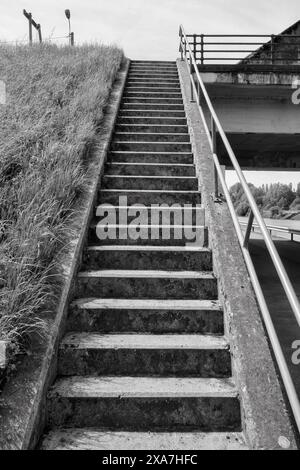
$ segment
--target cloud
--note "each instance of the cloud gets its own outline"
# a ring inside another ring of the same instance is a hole
[[[96,0],[68,0],[64,6],[60,0],[11,0],[0,5],[0,13],[2,29],[1,36],[9,40],[22,39],[28,36],[26,20],[22,16],[22,10],[25,6],[42,25],[44,37],[50,36],[53,31],[55,36],[67,35],[67,24],[63,9],[70,8],[72,16],[72,27],[75,33],[76,42],[97,41],[111,43],[117,43],[123,47],[127,55],[132,58],[157,59],[175,59],[178,54],[178,25],[183,23],[187,32],[220,33],[250,33],[265,34],[279,32],[297,20],[300,15],[300,9],[298,0],[288,0],[288,8],[282,8],[282,0],[251,0],[190,0],[112,0],[100,2]]]

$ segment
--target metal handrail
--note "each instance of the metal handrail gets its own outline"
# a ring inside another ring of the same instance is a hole
[[[296,57],[291,56],[291,52],[296,52],[300,50],[300,35],[280,34],[254,35],[248,34],[242,35],[230,34],[224,35],[218,34],[214,35],[210,34],[189,34],[184,37],[190,39],[190,45],[192,46],[195,60],[200,62],[203,66],[206,62],[215,61],[237,61],[241,63],[249,63],[249,61],[269,61],[274,65],[281,63],[295,64],[300,65],[300,59],[298,53]],[[268,52],[268,57],[259,57],[259,52]],[[245,53],[249,55],[242,57],[237,57],[236,53]],[[210,46],[224,46],[224,49],[215,49]],[[257,46],[254,48],[248,48],[244,49],[244,46]],[[219,56],[211,56],[212,53],[217,53]],[[291,51],[291,47],[286,46],[294,46],[294,51]]]
[[[297,322],[300,327],[300,305],[292,285],[260,212],[235,155],[212,104],[205,86],[200,74],[189,42],[181,24],[179,32],[180,38],[180,50],[188,68],[191,85],[191,101],[195,101],[193,96],[197,96],[197,104],[206,132],[212,152],[215,171],[215,195],[218,196],[218,179],[220,180],[241,248],[263,318],[265,325],[281,375],[299,432],[300,432],[300,403],[275,329],[270,314],[267,304],[248,249],[248,244],[254,217],[259,226],[269,253]],[[217,154],[216,141],[217,130],[220,136],[246,196],[251,210],[245,237],[242,232]],[[211,119],[211,134],[208,127],[201,104],[205,100]]]

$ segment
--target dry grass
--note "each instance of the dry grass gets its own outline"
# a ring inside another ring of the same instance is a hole
[[[71,48],[58,48],[54,46],[44,45],[35,47],[0,47],[0,79],[6,82],[9,102],[4,106],[0,105],[0,339],[7,340],[19,347],[28,346],[35,335],[44,335],[47,329],[47,312],[55,307],[58,297],[57,288],[59,284],[57,254],[69,243],[75,212],[89,184],[89,169],[92,157],[91,150],[95,141],[95,131],[99,126],[111,87],[124,54],[118,48],[93,45]]]

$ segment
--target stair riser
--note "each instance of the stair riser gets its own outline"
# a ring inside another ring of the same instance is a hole
[[[154,177],[156,178],[148,177],[138,177],[140,178],[127,176],[128,177],[116,176],[104,176],[102,184],[102,187],[108,189],[130,189],[139,190],[137,189],[146,190],[175,190],[198,191],[198,180],[195,178],[182,178],[176,177],[166,178]]]
[[[187,334],[208,334],[223,335],[224,331],[223,312],[216,310],[190,311],[182,310],[178,311],[174,310],[131,310],[124,309],[120,310],[100,309],[82,309],[72,305],[69,309],[69,313],[67,325],[68,331],[80,332],[119,333],[133,333],[172,334],[178,334],[182,333]]]
[[[176,117],[185,119],[185,114],[184,110],[155,110],[148,109],[148,110],[139,108],[141,109],[126,109],[128,110],[121,109],[119,115],[118,114],[118,119],[120,119],[128,117],[136,117],[149,118],[153,117],[164,118],[174,118]]]
[[[185,164],[190,165],[194,163],[192,154],[173,154],[145,153],[136,153],[132,152],[124,153],[110,152],[108,157],[108,161],[127,163],[141,163],[174,164]]]
[[[127,205],[139,204],[143,204],[146,206],[153,204],[165,204],[172,205],[178,203],[182,205],[185,204],[201,204],[201,193],[164,193],[163,191],[159,193],[155,193],[151,192],[147,193],[142,193],[138,191],[130,193],[125,191],[113,192],[115,191],[100,191],[99,196],[98,202],[101,204],[106,203],[112,204],[118,206],[120,202],[120,197],[127,196]]]
[[[139,62],[131,62],[130,66],[130,70],[134,68],[139,68],[143,69],[148,70],[152,69],[155,70],[169,69],[175,71],[173,72],[177,72],[177,67],[176,63],[163,63]]]
[[[143,92],[144,91],[138,90],[125,90],[123,99],[125,100],[130,99],[138,99],[142,98],[153,99],[159,98],[157,99],[172,99],[177,100],[179,99],[182,103],[182,95],[179,91],[175,90],[167,91],[165,90],[161,91],[158,89],[154,89],[156,90],[147,90]]]
[[[112,349],[87,349],[65,348],[61,347],[59,351],[58,362],[58,376],[70,376],[74,375],[81,376],[144,376],[185,377],[220,378],[229,378],[231,374],[231,363],[230,352],[224,349],[208,350],[170,349]]]
[[[208,397],[200,398],[192,397],[172,398],[168,397],[130,398],[124,397],[112,398],[108,397],[89,399],[79,397],[63,398],[54,396],[48,403],[49,426],[82,427],[99,427],[109,429],[140,431],[162,430],[177,431],[197,430],[208,431],[240,431],[241,425],[240,406],[237,397]]]
[[[112,164],[114,165],[107,164],[105,174],[108,175],[115,175],[138,176],[151,176],[186,177],[195,177],[195,170],[194,166],[180,166],[176,167],[175,165],[165,166],[161,165],[126,165],[118,164],[120,165]]]
[[[186,119],[182,118],[159,118],[151,117],[153,118],[147,117],[131,117],[133,118],[127,117],[128,118],[122,117],[124,118],[118,118],[117,123],[118,125],[122,125],[131,126],[131,125],[140,126],[154,125],[157,126],[163,125],[174,126],[181,126],[186,127],[187,123]]]
[[[115,269],[128,269],[128,265],[132,270],[158,270],[162,268],[169,271],[173,270],[177,271],[181,270],[186,271],[212,271],[212,257],[210,252],[173,252],[131,251],[86,251],[82,268],[84,270]]]
[[[190,137],[188,133],[182,134],[173,134],[169,133],[163,134],[153,132],[152,134],[150,128],[148,133],[125,133],[116,132],[114,135],[114,140],[118,142],[141,142],[145,143],[147,142],[154,143],[158,143],[162,142],[171,143],[173,142],[178,143],[182,142],[185,143],[190,143]]]
[[[162,123],[160,124],[153,125],[148,125],[138,124],[132,125],[118,124],[115,129],[115,132],[120,133],[125,133],[123,132],[132,133],[151,133],[166,134],[164,133],[177,134],[175,133],[184,134],[184,133],[188,134],[188,127],[184,125],[183,126],[175,125],[165,125]]]
[[[180,111],[184,112],[184,108],[183,104],[176,104],[170,103],[168,105],[164,99],[163,102],[146,103],[127,101],[122,102],[121,113],[122,114],[127,111],[134,110],[149,111],[147,110],[156,111],[165,111],[170,112],[170,116],[171,116],[173,111]],[[184,116],[183,112],[181,115]]]
[[[98,297],[102,298],[145,299],[149,298],[162,299],[184,299],[213,300],[217,300],[217,280],[212,278],[196,279],[140,278],[130,278],[118,277],[110,278],[100,277],[96,278],[84,277],[78,277],[75,293],[77,298]]]
[[[174,105],[183,105],[183,99],[179,97],[180,98],[174,97],[165,97],[161,96],[153,97],[146,97],[138,96],[127,95],[123,96],[123,103],[134,104],[148,104],[146,105],[152,104],[161,105],[159,104],[169,105],[167,104]]]
[[[181,142],[183,143],[169,142],[127,142],[113,141],[111,145],[111,149],[109,150],[116,151],[121,151],[144,152],[160,152],[158,153],[165,152],[170,152],[174,153],[176,152],[191,153],[191,144],[186,142],[187,143]]]
[[[178,74],[171,72],[150,71],[134,70],[135,71],[130,71],[128,77],[128,81],[132,82],[133,80],[137,80],[141,82],[147,81],[150,79],[151,82],[158,82],[169,83],[170,81],[173,83],[180,84]]]

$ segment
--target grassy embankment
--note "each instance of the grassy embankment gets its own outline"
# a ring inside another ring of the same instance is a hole
[[[60,283],[60,253],[67,245],[74,229],[75,214],[79,207],[89,183],[89,169],[93,158],[91,150],[96,140],[96,130],[99,126],[111,88],[124,54],[117,48],[93,45],[72,48],[44,45],[31,47],[0,47],[0,80],[5,81],[7,88],[7,105],[0,105],[0,339],[10,342],[16,350],[30,347],[31,338],[47,334],[47,316],[57,306]]]

